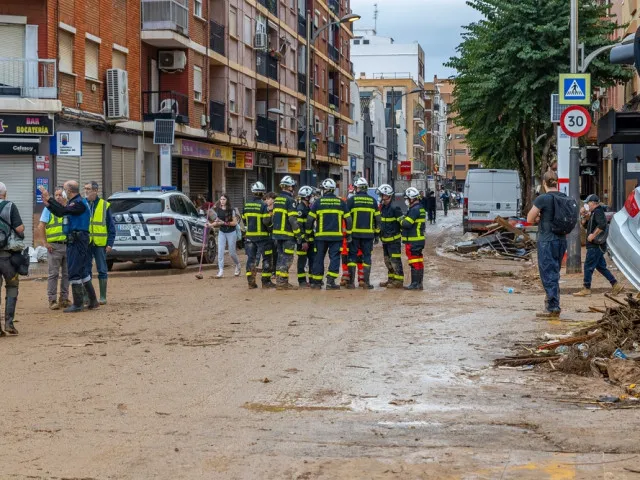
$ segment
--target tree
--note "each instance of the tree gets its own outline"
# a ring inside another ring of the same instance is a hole
[[[453,108],[457,116],[456,123],[468,130],[466,140],[478,160],[486,167],[518,169],[523,180],[523,205],[530,207],[532,187],[531,165],[535,160],[534,146],[539,155],[549,151],[555,141],[554,127],[550,120],[550,94],[557,93],[559,73],[570,72],[570,2],[566,0],[468,0],[467,4],[481,13],[484,18],[465,27],[462,43],[457,47],[457,56],[451,58],[448,65],[456,69]],[[613,42],[610,37],[618,27],[612,16],[608,14],[609,3],[599,4],[593,1],[583,0],[579,8],[579,41],[585,44],[586,53]],[[593,60],[589,68],[593,87],[605,87],[628,81],[632,74],[628,68],[609,64],[606,55]],[[534,145],[535,139],[545,133],[545,143]]]

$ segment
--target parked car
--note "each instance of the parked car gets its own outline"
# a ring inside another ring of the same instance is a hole
[[[463,201],[463,228],[464,232],[485,230],[498,216],[507,218],[519,216],[520,212],[521,186],[518,172],[514,170],[488,169],[473,169],[468,172],[465,183]]]
[[[111,269],[114,263],[127,261],[142,262],[149,260],[158,261],[170,261],[173,268],[185,269],[187,265],[189,257],[200,256],[206,221],[206,217],[198,212],[189,198],[174,187],[150,188],[131,187],[128,192],[114,193],[109,199],[116,229],[116,239],[112,250],[107,256],[107,266]],[[216,260],[217,250],[216,236],[213,231],[208,231],[204,250],[203,263],[212,263]]]
[[[618,268],[633,285],[636,289],[640,290],[640,187],[637,187],[629,196],[624,204],[624,208],[615,214],[610,224],[610,229],[607,243],[611,257]]]

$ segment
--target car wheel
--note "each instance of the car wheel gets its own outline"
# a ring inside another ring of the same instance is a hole
[[[171,264],[172,268],[181,269],[186,269],[188,262],[188,250],[186,240],[184,237],[181,237],[177,250],[175,251],[171,260]]]
[[[203,257],[202,262],[206,264],[211,264],[215,262],[217,257],[217,248],[216,237],[212,234],[207,235],[207,245],[206,243]]]
[[[112,260],[108,260],[107,263],[107,268],[109,272],[112,271],[113,267],[115,262]]]

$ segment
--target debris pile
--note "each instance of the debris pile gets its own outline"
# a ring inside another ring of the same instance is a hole
[[[453,251],[464,256],[476,256],[482,254],[506,257],[518,260],[530,260],[530,255],[536,248],[535,243],[525,232],[511,224],[509,221],[501,217],[496,217],[494,223],[488,226],[487,232],[472,240],[460,242],[453,246]]]

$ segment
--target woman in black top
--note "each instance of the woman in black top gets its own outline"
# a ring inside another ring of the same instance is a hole
[[[229,253],[235,265],[235,276],[239,276],[241,271],[240,262],[236,252],[236,244],[237,240],[236,231],[237,219],[228,197],[226,194],[222,194],[219,200],[214,207],[214,221],[210,226],[219,228],[218,239],[218,261],[219,271],[216,278],[223,277],[225,249],[228,247]]]

